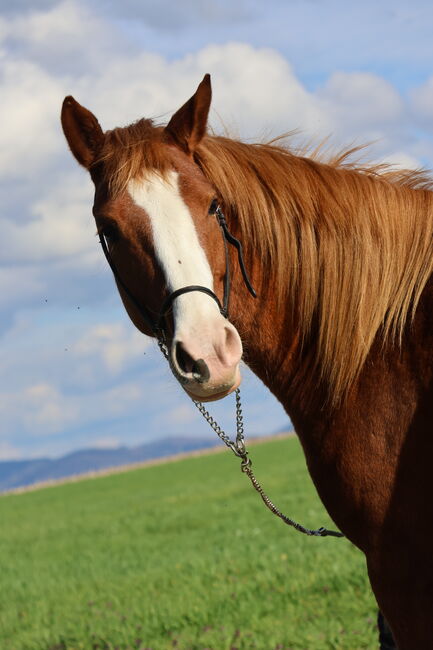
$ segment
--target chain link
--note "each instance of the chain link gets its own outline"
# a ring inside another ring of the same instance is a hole
[[[232,441],[229,437],[218,424],[217,422],[210,414],[203,404],[203,403],[197,400],[193,400],[193,403],[210,426],[220,439],[232,450],[234,454],[242,459],[246,458],[247,454],[244,443],[242,410],[240,398],[240,390],[236,388],[236,440]]]
[[[292,519],[282,513],[267,496],[252,470],[252,462],[248,455],[245,443],[243,415],[239,387],[235,392],[236,414],[236,438],[233,442],[201,402],[193,399],[193,403],[212,429],[227,447],[231,449],[236,456],[241,459],[241,471],[247,475],[251,482],[254,488],[260,495],[266,507],[288,525],[293,527],[298,531],[309,536],[318,536],[323,537],[327,536],[344,537],[342,533],[337,531],[329,530],[323,527],[315,530],[306,528]],[[158,338],[158,345],[163,355],[167,360],[171,367],[168,350],[164,337]]]
[[[160,350],[167,361],[169,361],[169,356],[167,346],[165,342],[164,336],[160,336],[157,340],[158,345],[160,349]]]

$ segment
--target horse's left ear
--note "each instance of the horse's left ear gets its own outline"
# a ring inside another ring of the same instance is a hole
[[[96,158],[104,138],[103,132],[96,117],[87,109],[79,104],[72,96],[67,96],[63,103],[61,115],[61,121],[63,130],[71,151],[79,163],[89,170]]]
[[[194,94],[172,117],[165,130],[166,135],[187,153],[192,154],[206,132],[208,115],[212,96],[210,75],[206,74]]]

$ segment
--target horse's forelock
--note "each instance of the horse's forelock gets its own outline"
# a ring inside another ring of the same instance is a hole
[[[165,174],[170,167],[169,161],[163,139],[163,127],[155,126],[151,119],[142,119],[126,127],[118,128],[105,132],[104,143],[99,156],[95,162],[102,170],[102,179],[110,189],[111,196],[116,196],[125,190],[131,180],[144,177],[147,172]]]

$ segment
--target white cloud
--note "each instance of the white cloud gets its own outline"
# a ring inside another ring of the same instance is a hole
[[[329,128],[328,118],[314,95],[308,92],[295,75],[290,65],[285,58],[272,49],[256,49],[244,43],[232,43],[222,47],[212,45],[198,52],[196,67],[202,72],[210,71],[214,73],[215,89],[215,98],[214,109],[225,120],[228,115],[231,122],[237,124],[242,134],[250,138],[260,136],[263,130],[271,132],[275,135],[282,131],[299,128],[313,132],[326,133]],[[194,59],[190,56],[186,58],[185,65],[191,65]]]
[[[431,130],[433,130],[433,75],[423,84],[419,87],[413,90],[412,95],[412,104],[415,115],[425,126]]]
[[[22,452],[16,447],[11,444],[7,441],[0,441],[0,461],[19,460],[22,456]]]
[[[112,0],[107,4],[123,18],[130,18],[143,21],[143,23],[157,29],[178,31],[180,27],[188,27],[203,23],[207,24],[210,22],[219,27],[223,24],[247,19],[250,14],[245,0],[238,0],[235,4],[229,0],[184,0],[180,3],[174,3],[170,0],[160,0],[156,2],[152,0],[127,0],[120,4]]]
[[[121,446],[121,441],[119,438],[112,436],[107,436],[105,437],[97,438],[90,443],[89,447],[99,449],[115,449]]]
[[[0,411],[5,414],[2,420],[2,436],[11,435],[13,431],[19,431],[20,438],[24,435],[32,437],[59,436],[71,427],[76,426],[85,421],[88,426],[97,422],[102,422],[108,419],[126,416],[141,403],[145,401],[145,389],[142,384],[135,381],[127,381],[110,388],[89,392],[70,393],[64,392],[61,388],[50,383],[41,381],[40,383],[30,385],[17,392],[4,392],[0,394]]]
[[[88,75],[91,80],[97,79],[111,58],[117,59],[116,49],[122,49],[122,57],[128,49],[123,38],[117,38],[109,23],[81,4],[72,0],[65,0],[45,10],[30,11],[12,16],[0,18],[0,87],[2,99],[0,106],[0,173],[3,178],[17,177],[28,182],[32,176],[52,171],[58,164],[57,155],[66,151],[59,120],[61,102],[76,78]]]
[[[299,127],[312,131],[327,132],[330,124],[317,99],[302,86],[288,62],[278,53],[270,49],[256,49],[245,43],[230,43],[223,46],[210,45],[195,53],[171,62],[158,55],[145,52],[136,56],[120,57],[106,64],[98,76],[83,75],[69,91],[96,114],[105,128],[127,123],[142,116],[165,115],[165,119],[191,96],[205,73],[210,72],[213,79],[214,95],[212,116],[218,128],[221,117],[224,123],[236,124],[244,137],[260,137],[264,130],[276,132]]]
[[[0,39],[4,46],[20,53],[20,57],[34,61],[45,68],[64,75],[75,72],[80,67],[83,71],[97,68],[103,66],[104,60],[115,54],[115,50],[123,47],[127,49],[127,43],[118,30],[112,28],[103,15],[91,9],[87,3],[73,0],[64,0],[53,3],[48,7],[29,7],[27,11],[14,13],[8,17],[0,18]]]
[[[144,336],[131,325],[118,324],[99,324],[88,330],[83,337],[72,346],[70,351],[79,359],[91,359],[93,363],[103,365],[104,369],[112,375],[116,375],[125,369],[128,363],[143,357],[144,352],[151,344],[151,339]]]
[[[388,164],[394,167],[404,169],[420,169],[422,165],[419,159],[405,152],[401,151],[397,151],[392,154],[387,155],[383,162]]]
[[[61,394],[57,387],[45,382],[41,382],[26,387],[23,391],[17,393],[7,392],[0,393],[0,411],[8,414],[3,418],[2,426],[6,432],[8,427],[20,427],[22,433],[33,435],[48,435],[55,434],[74,422],[79,414],[77,406],[73,404]],[[14,422],[8,422],[9,418]]]
[[[17,300],[21,301],[32,300],[34,296],[42,292],[44,284],[39,273],[40,269],[30,266],[12,268],[4,266],[0,268],[0,309],[9,309],[11,304],[16,303]]]
[[[167,426],[171,428],[174,424],[178,428],[187,425],[187,426],[196,419],[196,413],[195,408],[192,408],[192,404],[188,402],[189,403],[183,403],[176,407],[172,409],[165,415],[164,420]]]
[[[3,178],[16,176],[23,178],[49,163],[51,157],[60,150],[58,119],[59,111],[59,98],[62,94],[62,88],[58,81],[49,73],[29,60],[21,61],[7,58],[3,55],[0,59],[0,86],[2,97],[0,105],[0,122],[2,126],[0,133],[0,173]]]
[[[319,97],[328,105],[328,110],[332,115],[336,125],[341,124],[341,120],[355,128],[360,125],[364,129],[370,125],[380,125],[392,123],[401,120],[404,110],[404,106],[401,96],[393,86],[388,82],[374,74],[357,72],[352,73],[336,72],[329,79],[319,93]]]
[[[0,225],[3,235],[0,244],[0,257],[4,263],[40,263],[45,265],[51,261],[68,258],[73,255],[79,258],[95,251],[95,226],[91,211],[93,197],[91,181],[82,173],[65,173],[60,186],[53,186],[47,181],[45,187],[45,195],[39,197],[35,196],[33,205],[28,206],[33,218],[24,223],[14,221],[7,217],[0,218]]]

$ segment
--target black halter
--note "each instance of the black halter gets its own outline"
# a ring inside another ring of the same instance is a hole
[[[164,322],[166,315],[170,310],[175,299],[183,294],[195,291],[199,291],[208,295],[215,300],[222,315],[228,319],[229,300],[231,287],[230,268],[230,263],[227,242],[237,248],[239,264],[245,285],[253,297],[258,297],[250,281],[244,263],[242,246],[241,242],[230,233],[223,213],[219,205],[215,210],[215,215],[221,230],[224,244],[226,270],[224,278],[224,285],[223,302],[222,305],[217,295],[210,289],[206,287],[198,285],[189,285],[173,291],[164,301],[160,310],[159,315],[155,318],[148,308],[144,305],[140,304],[128,288],[121,278],[113,261],[109,252],[105,236],[101,232],[100,242],[107,261],[117,282],[126,294],[132,303],[138,311],[155,336],[159,339],[165,335]]]

